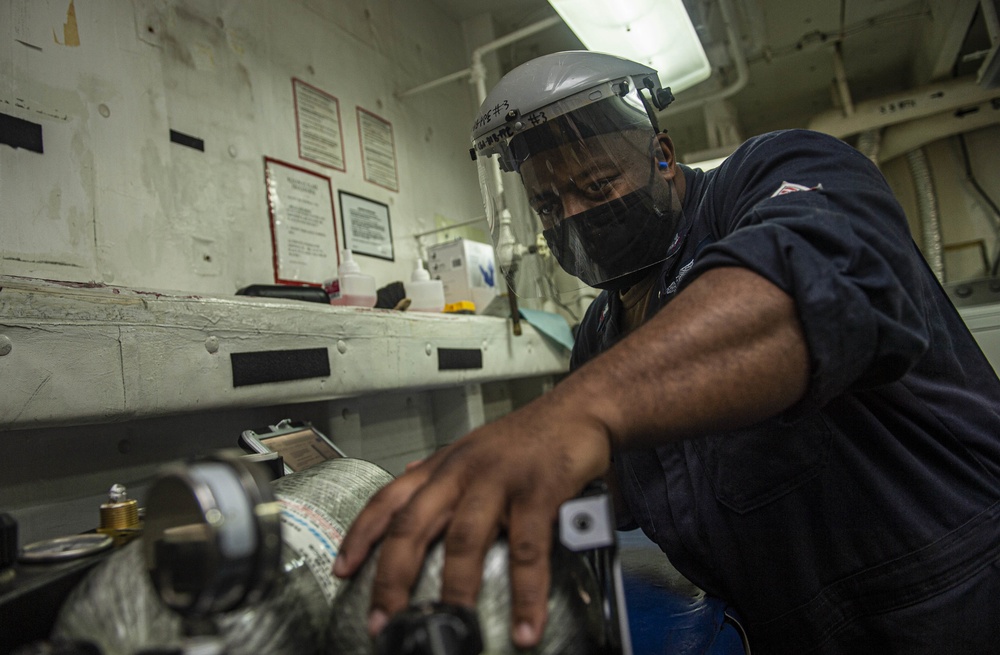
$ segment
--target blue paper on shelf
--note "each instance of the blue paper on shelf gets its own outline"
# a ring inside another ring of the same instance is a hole
[[[574,339],[568,323],[562,315],[544,311],[519,308],[519,313],[523,319],[529,323],[542,333],[567,349],[572,350],[574,343]]]

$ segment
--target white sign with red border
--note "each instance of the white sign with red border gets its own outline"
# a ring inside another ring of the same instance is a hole
[[[331,183],[329,177],[280,161],[265,157],[265,173],[266,193],[271,224],[275,282],[285,284],[320,285],[323,280],[336,276],[339,264],[339,249]]]

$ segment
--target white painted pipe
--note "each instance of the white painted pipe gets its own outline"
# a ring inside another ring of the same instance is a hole
[[[821,113],[811,120],[808,128],[826,133],[839,138],[843,138],[866,131],[885,127],[965,107],[973,106],[999,96],[1000,90],[983,89],[976,84],[974,75],[933,84],[907,91],[857,103],[853,115],[845,117],[840,108]]]
[[[914,185],[923,238],[923,252],[924,256],[939,282],[943,283],[945,279],[945,270],[943,256],[942,236],[939,211],[933,179],[925,152],[921,148],[906,153]]]
[[[471,75],[471,68],[453,73],[402,92],[395,94],[400,98],[407,96],[412,95],[441,86],[448,83],[466,78]]]
[[[885,128],[881,148],[878,154],[878,162],[884,162],[936,141],[1000,123],[1000,106],[990,102],[985,102],[962,112],[949,111]]]
[[[737,78],[734,83],[715,92],[699,97],[674,102],[666,109],[657,113],[658,117],[664,117],[701,107],[707,104],[719,101],[730,97],[744,88],[749,80],[749,71],[747,61],[740,40],[740,36],[735,27],[735,21],[730,0],[719,0],[719,7],[730,49],[730,53],[737,70]]]
[[[841,103],[844,116],[852,116],[855,112],[853,100],[850,92],[845,69],[843,62],[841,43],[837,43],[834,48],[833,65],[837,90]]]
[[[869,130],[860,134],[857,143],[856,148],[877,166],[879,162],[881,148],[882,134],[881,130]]]
[[[466,78],[471,78],[477,83],[477,95],[479,105],[485,100],[486,94],[482,63],[483,56],[493,51],[539,32],[562,22],[561,16],[556,15],[529,25],[476,48],[471,55],[472,62],[469,68],[448,75],[395,94],[400,98],[422,92],[450,82]]]

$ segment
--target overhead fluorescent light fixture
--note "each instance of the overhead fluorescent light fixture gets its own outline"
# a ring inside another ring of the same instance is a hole
[[[691,87],[707,79],[711,73],[710,64],[682,0],[549,0],[550,4],[588,50],[616,55],[650,66],[658,71],[661,84],[672,89],[675,93]]]

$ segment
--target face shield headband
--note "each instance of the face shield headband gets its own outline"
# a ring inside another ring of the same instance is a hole
[[[622,98],[613,97],[583,107],[571,113],[562,115],[516,135],[510,139],[508,146],[515,172],[525,160],[533,154],[556,148],[567,143],[581,142],[596,136],[636,129],[647,130],[654,135],[656,131],[652,124],[644,106],[631,97]]]
[[[627,79],[606,83],[589,91],[560,100],[524,115],[511,111],[511,117],[500,126],[474,139],[471,153],[473,160],[480,161],[496,156],[497,163],[502,172],[517,172],[520,163],[530,154],[546,149],[552,145],[636,127],[645,126],[654,133],[658,131],[654,112],[650,104],[638,89],[628,90],[630,86]],[[593,96],[603,98],[594,101]],[[670,91],[661,89],[661,93]]]

